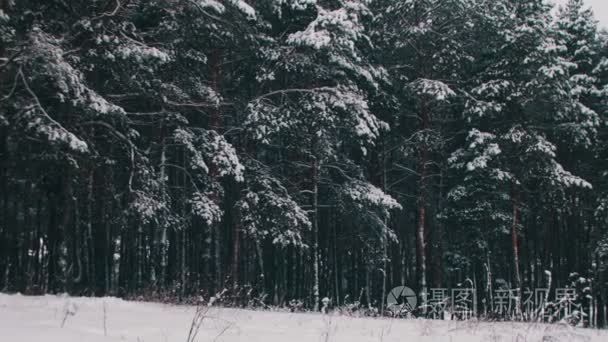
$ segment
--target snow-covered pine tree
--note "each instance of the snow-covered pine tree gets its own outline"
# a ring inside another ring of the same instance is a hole
[[[318,310],[321,290],[322,254],[320,247],[320,224],[323,208],[332,208],[336,205],[327,202],[340,191],[361,191],[350,186],[372,186],[365,182],[360,167],[350,155],[363,155],[387,126],[373,115],[368,106],[366,90],[376,88],[383,71],[371,66],[361,51],[369,42],[364,21],[370,14],[364,1],[347,1],[331,2],[317,1],[305,6],[283,7],[281,12],[274,11],[275,29],[289,30],[268,36],[268,46],[262,49],[266,65],[258,77],[260,87],[266,91],[250,101],[246,123],[253,139],[266,145],[264,160],[277,159],[283,167],[283,177],[291,178],[295,185],[291,190],[292,195],[302,208],[307,208],[312,229],[310,243],[313,279],[312,300],[314,308]],[[380,208],[384,210],[397,208],[389,197],[376,188],[376,192],[389,199],[381,201],[360,201],[356,210],[371,213]],[[288,10],[292,12],[291,21],[301,19],[295,31],[283,17]],[[389,229],[382,223],[381,230]]]
[[[423,290],[430,284],[440,285],[442,263],[441,246],[443,235],[441,223],[436,220],[437,207],[441,207],[446,165],[447,132],[452,129],[448,124],[455,118],[460,100],[459,87],[462,79],[466,77],[463,73],[471,60],[468,37],[472,35],[471,21],[478,12],[474,4],[468,1],[453,0],[449,1],[391,1],[377,2],[376,30],[374,36],[386,67],[390,71],[394,111],[391,116],[397,133],[390,149],[398,170],[395,174],[397,180],[389,190],[408,193],[412,186],[416,188],[415,233],[416,240],[417,284]],[[431,263],[434,269],[432,282],[428,281]],[[402,196],[402,201],[410,201],[406,196]]]
[[[492,283],[502,277],[514,287],[544,286],[545,269],[550,269],[554,286],[567,285],[571,271],[591,278],[598,305],[607,301],[601,295],[606,277],[606,124],[607,39],[580,1],[570,0],[554,19],[542,0],[375,0],[74,0],[1,0],[0,9],[0,289],[28,293],[61,292],[182,300],[189,296],[216,297],[215,303],[257,305],[294,303],[291,308],[313,307],[326,295],[335,304],[376,306],[388,286],[421,284],[432,287],[456,287],[468,278],[479,287],[486,281],[486,304],[491,303]]]
[[[473,87],[467,90],[466,116],[468,135],[465,147],[456,151],[452,156],[452,164],[463,171],[461,184],[457,185],[450,193],[452,200],[461,200],[473,204],[457,210],[461,219],[470,220],[471,209],[483,210],[477,218],[495,218],[482,224],[496,224],[499,232],[506,222],[510,220],[510,229],[513,271],[513,286],[521,290],[523,282],[521,272],[521,251],[522,221],[527,220],[536,221],[536,216],[527,217],[523,208],[529,208],[529,215],[550,211],[555,202],[563,201],[567,188],[590,188],[591,184],[565,170],[560,161],[556,145],[548,139],[555,136],[551,128],[556,126],[559,114],[577,104],[570,95],[569,63],[558,55],[559,47],[551,33],[549,8],[541,1],[505,1],[496,6],[498,22],[487,24],[484,34],[488,35],[479,51],[486,54],[475,56],[485,62],[474,76]],[[483,197],[473,195],[480,192],[495,198],[491,206],[477,206]],[[540,201],[527,203],[527,198],[531,199],[541,195]],[[506,199],[511,202],[509,211],[504,205]],[[531,274],[527,282],[537,278],[536,274]]]

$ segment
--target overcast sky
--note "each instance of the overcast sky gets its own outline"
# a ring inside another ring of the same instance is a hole
[[[586,4],[592,7],[596,18],[604,28],[608,28],[608,0],[585,0]],[[553,2],[558,4],[562,4],[567,2],[567,0],[553,0]]]

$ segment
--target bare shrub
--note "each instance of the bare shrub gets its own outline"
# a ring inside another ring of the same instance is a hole
[[[197,335],[204,320],[207,316],[210,306],[205,304],[204,302],[200,302],[198,306],[197,304],[196,310],[191,323],[188,336],[187,338],[187,342],[194,342]]]

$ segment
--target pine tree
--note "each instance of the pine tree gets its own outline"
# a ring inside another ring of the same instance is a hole
[[[463,171],[464,182],[449,193],[453,200],[474,204],[457,210],[461,220],[492,220],[481,224],[495,223],[498,232],[510,232],[513,264],[513,281],[516,288],[521,290],[524,282],[521,273],[521,246],[522,224],[526,199],[542,194],[543,198],[540,206],[551,207],[553,202],[563,200],[566,189],[574,187],[591,188],[591,184],[567,171],[560,163],[556,145],[548,139],[555,133],[545,127],[556,127],[560,115],[546,116],[542,113],[563,113],[576,104],[570,95],[569,64],[557,54],[559,47],[551,35],[549,9],[539,1],[523,1],[514,3],[506,2],[498,9],[507,13],[516,13],[512,16],[498,14],[502,21],[490,24],[494,29],[484,44],[489,44],[482,51],[490,52],[493,59],[488,62],[486,68],[478,71],[476,83],[467,93],[466,112],[469,130],[467,147],[457,150],[452,156],[452,164]],[[477,194],[480,190],[494,200],[480,207],[478,201],[485,202]],[[510,229],[505,229],[510,220]],[[483,249],[490,250],[486,243]]]
[[[551,271],[554,287],[571,284],[571,271],[591,279],[600,318],[605,307],[607,197],[606,132],[608,58],[606,38],[582,0],[571,0],[553,16],[543,0],[462,0],[378,1],[350,0],[133,0],[55,1],[0,1],[0,290],[28,293],[65,292],[77,295],[114,295],[168,301],[202,297],[223,305],[281,305],[316,309],[325,295],[337,306],[360,307],[371,313],[381,309],[388,286],[417,283],[422,291],[429,287],[484,286],[485,314],[492,316],[492,288],[499,283],[521,289],[544,286],[545,269]]]
[[[312,293],[314,308],[318,310],[320,295],[320,262],[319,231],[321,208],[329,205],[320,201],[330,199],[333,193],[358,179],[357,186],[366,186],[359,167],[349,154],[360,155],[365,153],[386,126],[370,112],[366,97],[365,89],[374,89],[382,72],[366,64],[359,47],[368,43],[363,20],[370,13],[362,1],[344,1],[337,7],[323,7],[320,3],[314,7],[315,13],[311,20],[299,30],[288,34],[281,40],[275,40],[275,54],[270,53],[273,73],[259,76],[261,83],[274,83],[275,88],[250,101],[247,125],[255,140],[265,143],[273,154],[279,153],[280,162],[293,169],[288,176],[306,180],[303,184],[296,186],[294,196],[299,199],[300,206],[308,209],[312,230],[311,242],[313,285]],[[362,208],[372,205],[394,209],[397,205],[389,200],[379,203],[375,201],[359,203]],[[280,159],[282,154],[291,156],[285,160]],[[359,149],[351,152],[351,148]]]

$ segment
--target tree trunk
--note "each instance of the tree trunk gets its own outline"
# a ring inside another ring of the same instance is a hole
[[[48,260],[47,283],[47,290],[54,294],[57,290],[57,270],[58,241],[57,212],[56,194],[51,191],[48,195],[49,214],[49,218],[47,230],[47,244],[49,249]]]
[[[435,219],[433,226],[432,261],[431,259],[433,277],[431,286],[438,288],[442,288],[444,284],[443,281],[444,276],[443,261],[443,250],[444,228],[444,222],[440,219]],[[439,214],[443,213],[445,196],[444,191],[444,183],[446,174],[443,165],[440,170],[439,181],[439,193],[437,197],[437,207],[436,212]],[[434,215],[436,218],[438,215]]]
[[[264,265],[263,252],[261,243],[257,237],[255,240],[255,245],[258,262],[259,270],[259,281],[262,287],[263,292],[266,292],[266,284],[265,269]]]
[[[38,194],[36,213],[36,228],[34,244],[34,261],[33,259],[34,267],[34,274],[33,281],[35,286],[41,291],[44,289],[44,285],[41,283],[42,275],[41,275],[43,267],[42,262],[43,261],[41,248],[42,250],[41,238],[42,240],[42,229],[43,221],[42,214],[43,198]]]
[[[427,188],[428,164],[430,155],[429,148],[424,141],[419,148],[419,155],[418,166],[420,178],[419,183],[419,192],[417,200],[417,221],[416,236],[418,267],[420,291],[424,291],[427,287],[426,272],[427,274],[426,245],[425,237],[426,239],[426,216]],[[420,116],[421,120],[421,129],[426,132],[430,127],[430,117],[425,104],[423,103]]]
[[[313,246],[312,250],[313,256],[313,298],[314,302],[313,309],[315,312],[319,311],[319,300],[320,296],[319,281],[319,259],[318,222],[318,183],[319,163],[317,158],[313,158],[312,165],[312,210],[311,214],[313,242]]]
[[[2,285],[0,289],[6,290],[8,284],[6,280],[2,275],[6,273],[9,267],[8,265],[9,255],[9,230],[8,223],[9,211],[8,207],[9,199],[9,179],[8,168],[4,162],[8,160],[7,143],[8,128],[2,126],[0,129],[1,134],[0,139],[0,191],[2,198],[2,215],[0,215],[0,259],[0,285]],[[0,86],[2,86],[2,81],[0,77]]]
[[[221,240],[222,235],[219,223],[214,223],[215,241],[215,255],[216,281],[217,289],[220,290],[224,287],[223,280],[221,249],[222,245]],[[209,63],[210,67],[212,88],[218,95],[220,92],[221,60],[221,49],[214,49],[211,53]],[[219,105],[212,108],[209,123],[210,128],[214,130],[219,134],[222,127],[222,119]],[[215,182],[219,177],[217,168],[213,165],[211,165],[210,176]],[[214,193],[212,198],[216,203],[220,201],[218,193]]]
[[[516,305],[517,314],[519,315],[521,312],[521,306],[522,284],[520,270],[518,231],[518,214],[519,198],[517,189],[515,184],[513,184],[512,187],[511,199],[512,203],[512,214],[511,237],[512,248],[513,258],[513,268],[515,285],[517,290],[519,291],[518,298]]]
[[[487,302],[490,303],[485,305],[487,305],[486,309],[486,313],[487,315],[487,310],[488,308],[490,312],[494,312],[493,304],[493,292],[492,294],[493,278],[491,264],[491,259],[490,257],[491,253],[488,249],[488,251],[486,251],[486,261],[485,265],[486,271],[486,294]]]
[[[388,267],[388,243],[389,245],[388,237],[388,233],[386,230],[382,236],[382,254],[383,258],[382,281],[382,289],[380,301],[380,315],[383,316],[384,314],[384,309],[386,294],[386,287]],[[386,166],[387,154],[384,141],[382,147],[382,187],[384,192],[387,192],[387,171]],[[388,228],[388,221],[385,217],[384,222],[387,230]]]
[[[187,288],[187,272],[188,274],[187,265],[186,254],[187,246],[187,230],[183,227],[180,232],[181,238],[181,253],[180,260],[181,262],[180,267],[181,283],[180,290],[181,288],[181,293],[182,298],[185,296]]]
[[[340,296],[341,298],[340,292],[339,269],[339,261],[340,259],[338,251],[338,232],[337,234],[338,226],[335,216],[331,216],[333,217],[332,223],[333,229],[333,244],[332,242],[334,262],[333,266],[335,294],[335,304],[340,307]]]
[[[137,243],[137,255],[135,259],[136,264],[135,266],[137,270],[136,275],[136,288],[141,289],[143,285],[144,258],[145,254],[144,237],[144,233],[143,224],[140,222],[134,223],[137,227],[137,235],[136,239]]]
[[[87,278],[90,288],[95,288],[96,270],[95,266],[96,264],[96,260],[95,245],[93,237],[93,231],[92,227],[93,217],[93,208],[94,196],[93,192],[94,178],[94,170],[92,167],[87,178],[87,213],[85,253],[85,263],[87,266]]]
[[[8,159],[7,138],[8,140],[8,127],[2,126],[0,130],[0,193],[2,193],[2,215],[0,215],[0,272],[0,285],[3,285],[0,288],[5,290],[8,284],[2,275],[8,271],[9,265],[8,263],[9,257],[8,224],[8,202],[9,198],[8,189],[8,164],[5,164]],[[2,68],[0,71],[0,89],[3,89],[7,76],[5,70],[8,68]],[[6,13],[9,5],[8,0],[0,0],[0,10]],[[0,57],[5,57],[6,50],[4,44],[0,44]]]
[[[162,221],[161,224],[160,240],[157,245],[160,246],[160,273],[159,286],[164,287],[167,277],[168,255],[169,243],[167,235],[167,226],[166,222]],[[168,189],[167,185],[168,177],[166,173],[167,151],[166,142],[164,136],[164,129],[161,122],[161,140],[160,173],[161,194],[163,202],[167,203],[169,206],[169,201],[167,194]],[[154,282],[156,277],[153,271],[151,276]],[[154,267],[150,268],[153,270]]]
[[[241,219],[240,214],[240,210],[237,208],[235,208],[235,216],[233,224],[233,256],[232,273],[233,283],[234,287],[237,287],[239,282],[239,273],[240,251],[241,247],[240,246],[240,221]]]

